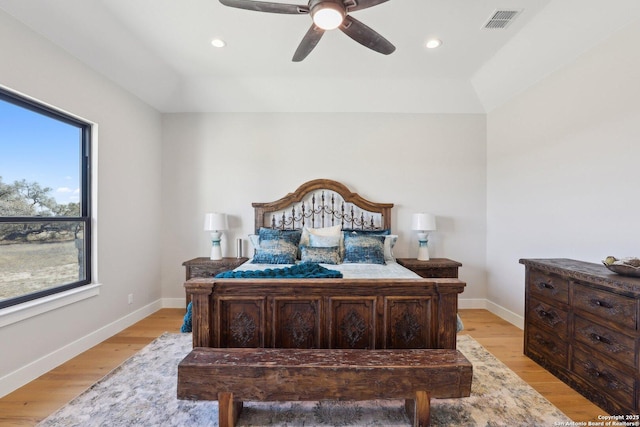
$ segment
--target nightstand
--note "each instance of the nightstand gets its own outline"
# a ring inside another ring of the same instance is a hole
[[[424,261],[417,260],[416,258],[397,258],[396,261],[401,265],[413,271],[423,278],[458,278],[458,268],[462,266],[462,263],[445,258],[434,258]]]
[[[212,260],[206,257],[201,257],[183,262],[182,266],[185,266],[186,272],[185,280],[187,281],[193,278],[202,278],[213,277],[219,273],[230,270],[232,270],[246,262],[249,259],[245,257],[240,258],[232,257],[226,257],[219,260]],[[187,306],[191,299],[190,295],[185,292]]]

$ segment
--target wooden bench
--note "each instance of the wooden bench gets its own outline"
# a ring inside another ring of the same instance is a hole
[[[179,399],[192,400],[217,400],[219,404],[219,427],[234,427],[242,409],[242,401],[312,401],[328,399],[343,400],[405,399],[405,407],[414,426],[428,426],[430,422],[430,398],[444,398],[465,397],[470,395],[472,376],[472,364],[457,350],[441,349],[384,350],[312,349],[237,348],[196,348],[178,365],[178,380],[177,395]]]

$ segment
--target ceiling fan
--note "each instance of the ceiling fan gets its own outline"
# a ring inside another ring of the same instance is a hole
[[[312,25],[303,38],[296,51],[292,60],[298,62],[306,58],[319,42],[325,31],[337,28],[357,42],[377,52],[387,55],[395,51],[395,46],[375,31],[349,15],[350,12],[361,10],[383,3],[389,0],[309,0],[308,5],[297,5],[251,0],[219,0],[223,5],[231,7],[262,12],[289,14],[310,14],[313,21]]]

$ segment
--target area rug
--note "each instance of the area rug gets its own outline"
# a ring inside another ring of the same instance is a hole
[[[197,402],[176,400],[177,364],[192,349],[191,334],[167,334],[157,339],[75,399],[40,423],[39,427],[50,426],[218,426],[218,402]],[[455,399],[431,399],[431,426],[555,426],[571,420],[468,335],[460,335],[458,339],[458,349],[473,363],[473,379],[471,397]],[[410,426],[404,410],[404,400],[377,400],[357,402],[324,401],[320,402],[245,402],[244,409],[238,422],[238,426]]]

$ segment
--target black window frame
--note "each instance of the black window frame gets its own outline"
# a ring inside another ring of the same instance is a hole
[[[67,222],[71,221],[83,223],[84,229],[84,279],[69,283],[54,286],[49,288],[0,301],[0,309],[17,305],[87,285],[92,283],[92,239],[93,235],[92,224],[92,176],[91,165],[92,125],[87,122],[36,101],[17,94],[0,87],[0,99],[31,111],[79,128],[81,137],[80,174],[80,216],[14,217],[6,217],[0,216],[0,223],[31,223],[54,222]]]

